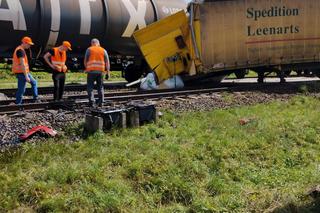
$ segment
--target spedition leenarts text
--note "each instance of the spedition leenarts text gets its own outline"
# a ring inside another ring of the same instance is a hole
[[[247,18],[252,20],[257,21],[261,20],[265,18],[278,17],[288,17],[299,16],[300,12],[301,11],[297,8],[288,8],[284,6],[280,7],[275,6],[273,7],[268,8],[270,9],[257,10],[253,8],[248,8],[247,11]],[[292,24],[291,25],[285,26],[273,26],[260,28],[258,27],[254,27],[250,25],[247,26],[247,32],[249,37],[258,36],[278,35],[289,34],[295,34],[300,32],[300,27],[296,25]]]

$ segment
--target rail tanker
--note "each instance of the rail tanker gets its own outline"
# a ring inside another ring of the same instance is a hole
[[[73,50],[68,57],[72,60],[67,63],[74,68],[81,68],[82,64],[82,58],[85,50],[90,44],[91,38],[98,38],[110,54],[112,70],[122,70],[127,80],[131,81],[141,76],[141,71],[147,68],[147,64],[143,62],[140,52],[132,38],[133,32],[137,29],[143,28],[149,24],[179,11],[187,8],[188,0],[0,0],[0,27],[1,31],[0,48],[0,58],[3,59],[11,58],[15,47],[19,44],[22,37],[27,35],[33,38],[36,45],[32,48],[32,58],[37,59],[35,65],[42,66],[42,54],[48,49],[60,44],[63,40],[67,40],[71,42],[73,46]]]

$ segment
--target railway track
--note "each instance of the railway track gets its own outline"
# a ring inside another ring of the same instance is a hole
[[[132,94],[138,94],[140,95],[154,93],[152,94],[157,94],[165,92],[171,92],[175,91],[180,92],[187,89],[172,90],[168,89],[162,89],[164,90],[144,91],[140,91],[136,90],[121,92],[111,92],[111,93],[107,91],[105,94],[105,98],[108,99],[112,99],[113,97],[124,96],[129,96]],[[64,100],[68,102],[78,99],[87,99],[87,94],[74,94],[72,95],[64,95]],[[14,105],[15,101],[16,100],[12,98],[12,99],[0,101],[0,112],[1,110],[1,105],[3,109],[6,106]],[[236,84],[233,83],[221,83],[223,84],[216,85],[214,88],[230,87],[232,87]],[[31,103],[33,103],[33,99],[28,98],[24,98],[24,101],[25,105],[35,105]],[[52,100],[52,96],[47,98],[41,99],[42,102],[51,104]],[[208,88],[213,89],[212,85],[203,85],[202,89],[203,88]],[[188,90],[200,89],[199,87],[195,88],[191,86]],[[119,89],[121,86],[121,84],[119,84]]]
[[[198,94],[217,92],[224,91],[228,90],[228,88],[221,87],[223,88],[209,88],[177,90],[146,91],[140,92],[139,91],[133,92],[124,92],[105,94],[106,101],[113,102],[129,101],[138,100],[143,100],[170,97],[185,95]],[[0,115],[7,114],[13,114],[22,111],[26,111],[30,112],[37,111],[42,111],[50,109],[64,108],[69,109],[74,109],[80,106],[86,105],[88,103],[88,99],[86,95],[81,96],[73,96],[67,97],[67,99],[61,102],[52,102],[45,100],[41,103],[32,103],[24,104],[20,106],[16,105],[0,105]]]
[[[87,85],[85,84],[66,84],[65,87],[65,91],[67,92],[80,91],[84,91],[87,89]],[[104,86],[105,89],[120,89],[125,88],[125,86],[127,82],[112,82],[108,83],[105,83]],[[14,97],[17,90],[16,88],[12,89],[0,89],[0,93],[1,93],[9,97]],[[53,87],[39,87],[38,90],[39,94],[45,95],[47,94],[51,94],[53,91]],[[31,88],[27,88],[26,91],[25,95],[32,95],[32,93]]]
[[[145,91],[131,91],[123,92],[105,93],[105,99],[110,102],[127,102],[135,100],[148,100],[165,98],[170,97],[179,97],[197,94],[205,94],[221,92],[226,91],[238,92],[243,91],[252,91],[263,90],[267,91],[271,90],[271,89],[280,93],[284,91],[286,87],[298,87],[302,85],[314,84],[316,82],[290,82],[285,84],[273,83],[258,84],[254,83],[239,83],[241,84],[229,83],[221,84],[220,87],[187,88],[178,90],[167,90]],[[87,95],[75,95],[71,96],[67,96],[63,102],[52,102],[49,100],[45,100],[41,103],[28,103],[21,106],[13,105],[6,105],[9,103],[5,101],[0,102],[0,115],[7,114],[12,114],[16,113],[20,111],[42,111],[46,110],[51,109],[63,108],[71,110],[76,109],[82,107],[88,103]]]
[[[65,87],[65,92],[73,92],[86,91],[88,85],[84,84],[66,84]],[[122,89],[127,88],[126,86],[127,82],[121,81],[123,82],[113,82],[105,83],[103,87],[107,90],[116,89]],[[247,77],[245,78],[240,80],[235,78],[226,78],[225,81],[230,81],[221,84],[216,86],[219,87],[229,86],[234,83],[230,82],[233,81],[239,81],[247,79],[256,79],[256,77]],[[0,89],[0,92],[8,97],[14,97],[16,93],[17,89],[15,88],[12,88],[8,89]],[[40,95],[45,95],[52,94],[53,90],[53,87],[40,87],[39,86],[38,91]],[[27,96],[31,96],[32,94],[31,88],[27,88],[25,94]],[[273,76],[267,78],[273,78],[277,79],[279,77]],[[241,83],[244,84],[246,83]]]

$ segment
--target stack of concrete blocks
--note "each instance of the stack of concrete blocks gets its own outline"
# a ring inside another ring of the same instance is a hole
[[[136,128],[143,124],[140,120],[141,115],[139,110],[130,108],[132,109],[128,110],[122,110],[120,118],[121,116],[120,122],[117,122],[119,123],[113,125],[112,128],[128,128],[126,127]],[[110,128],[106,128],[106,123],[103,117],[91,114],[87,114],[85,118],[85,131],[90,134],[94,133],[98,131],[106,131],[112,129]],[[153,122],[157,122],[158,118],[158,111],[155,107],[155,111],[153,112],[153,116],[152,120]]]
[[[87,133],[91,134],[101,130],[102,132],[103,128],[103,118],[101,117],[91,115],[87,114],[85,118],[85,126],[84,128]]]

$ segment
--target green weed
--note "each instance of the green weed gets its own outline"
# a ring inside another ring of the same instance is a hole
[[[147,125],[137,129],[116,130],[107,134],[100,132],[80,142],[71,143],[63,137],[35,144],[26,144],[18,149],[3,153],[0,157],[0,211],[19,210],[32,210],[40,212],[248,212],[272,211],[277,212],[316,212],[320,210],[316,200],[312,199],[305,194],[313,186],[319,184],[320,166],[320,144],[319,111],[320,101],[309,97],[299,96],[286,103],[278,102],[247,107],[181,114],[166,112],[161,120],[156,124]],[[65,131],[71,134],[82,134],[76,126]],[[246,125],[240,125],[239,119],[252,118]]]
[[[17,81],[15,76],[10,70],[6,69],[1,69],[0,67],[0,88],[15,88],[17,83],[16,84]],[[87,79],[87,75],[83,72],[69,71],[66,75],[66,82],[67,84],[71,84],[86,83]],[[32,72],[33,77],[37,80],[40,87],[51,86],[53,86],[52,76],[51,73],[47,72]],[[115,72],[111,72],[111,78],[107,81],[124,81],[124,80],[121,75],[121,72],[117,71],[113,71]]]

